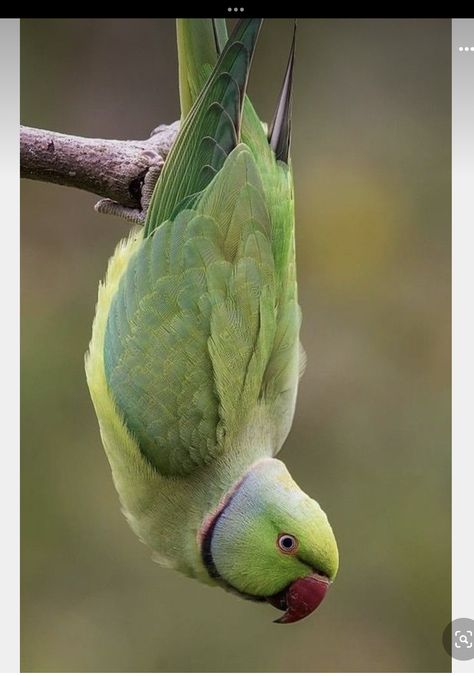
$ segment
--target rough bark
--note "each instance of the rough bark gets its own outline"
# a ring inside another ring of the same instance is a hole
[[[147,140],[115,140],[86,138],[22,126],[20,136],[20,171],[21,177],[64,185],[81,189],[109,199],[125,208],[139,210],[143,209],[142,198],[142,187],[148,172],[152,167],[155,175],[164,162],[177,134],[179,122],[168,125],[162,125],[156,128]]]

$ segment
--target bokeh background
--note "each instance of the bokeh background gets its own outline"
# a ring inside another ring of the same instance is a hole
[[[306,621],[286,628],[271,623],[276,611],[205,587],[152,563],[149,551],[133,536],[120,512],[85,381],[83,359],[90,335],[98,282],[118,239],[129,231],[126,222],[94,213],[92,195],[65,188],[23,181],[22,198],[22,670],[37,671],[451,671],[440,637],[450,616],[450,24],[447,20],[335,20],[299,21],[292,149],[296,185],[299,288],[304,317],[302,337],[308,356],[293,428],[281,455],[297,481],[326,508],[340,545],[341,567],[337,581],[324,605]],[[24,20],[21,33],[22,123],[91,137],[144,138],[158,123],[173,122],[179,115],[174,21],[164,20]],[[271,118],[291,36],[291,21],[269,19],[263,29],[249,89],[262,118]]]

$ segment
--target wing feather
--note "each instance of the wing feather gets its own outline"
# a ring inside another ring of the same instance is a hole
[[[137,440],[143,454],[162,474],[173,475],[190,472],[197,466],[211,461],[225,450],[225,440],[236,436],[246,416],[258,402],[264,389],[263,379],[272,354],[278,315],[277,283],[271,239],[271,228],[261,179],[252,155],[244,145],[239,145],[229,156],[223,168],[207,188],[194,208],[183,211],[172,221],[167,221],[143,242],[132,258],[112,302],[105,334],[105,370],[109,388],[127,426]]]
[[[246,81],[260,20],[243,20],[237,27],[201,93],[185,92],[194,102],[157,184],[141,242],[134,252],[111,301],[104,339],[104,369],[110,394],[126,426],[150,464],[164,476],[184,475],[224,454],[246,426],[256,408],[265,409],[275,454],[290,431],[302,358],[299,343],[300,312],[297,302],[294,254],[293,196],[290,166],[276,160],[257,116],[245,94]]]

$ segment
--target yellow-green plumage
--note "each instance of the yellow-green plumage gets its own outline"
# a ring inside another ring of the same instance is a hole
[[[300,311],[297,302],[294,244],[293,190],[290,165],[275,159],[262,126],[244,92],[260,20],[242,20],[218,59],[217,51],[225,36],[224,23],[211,24],[208,20],[178,21],[178,40],[180,55],[180,89],[184,123],[155,189],[144,228],[120,243],[110,262],[104,284],[100,286],[92,339],[86,361],[87,379],[99,422],[103,441],[126,517],[139,537],[152,548],[158,561],[211,584],[216,579],[203,557],[202,540],[206,525],[238,481],[257,463],[276,454],[290,430],[303,358],[299,342]],[[273,460],[269,464],[267,485],[286,491],[289,479],[283,464]],[[281,585],[279,570],[256,575],[255,596],[273,593],[261,585]]]

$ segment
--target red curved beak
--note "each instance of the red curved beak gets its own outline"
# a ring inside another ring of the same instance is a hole
[[[331,581],[326,577],[320,574],[312,573],[314,574],[298,579],[281,592],[267,599],[267,600],[278,609],[286,611],[283,616],[275,620],[276,623],[290,623],[298,621],[306,617],[314,611],[320,604],[324,598],[329,588]]]

